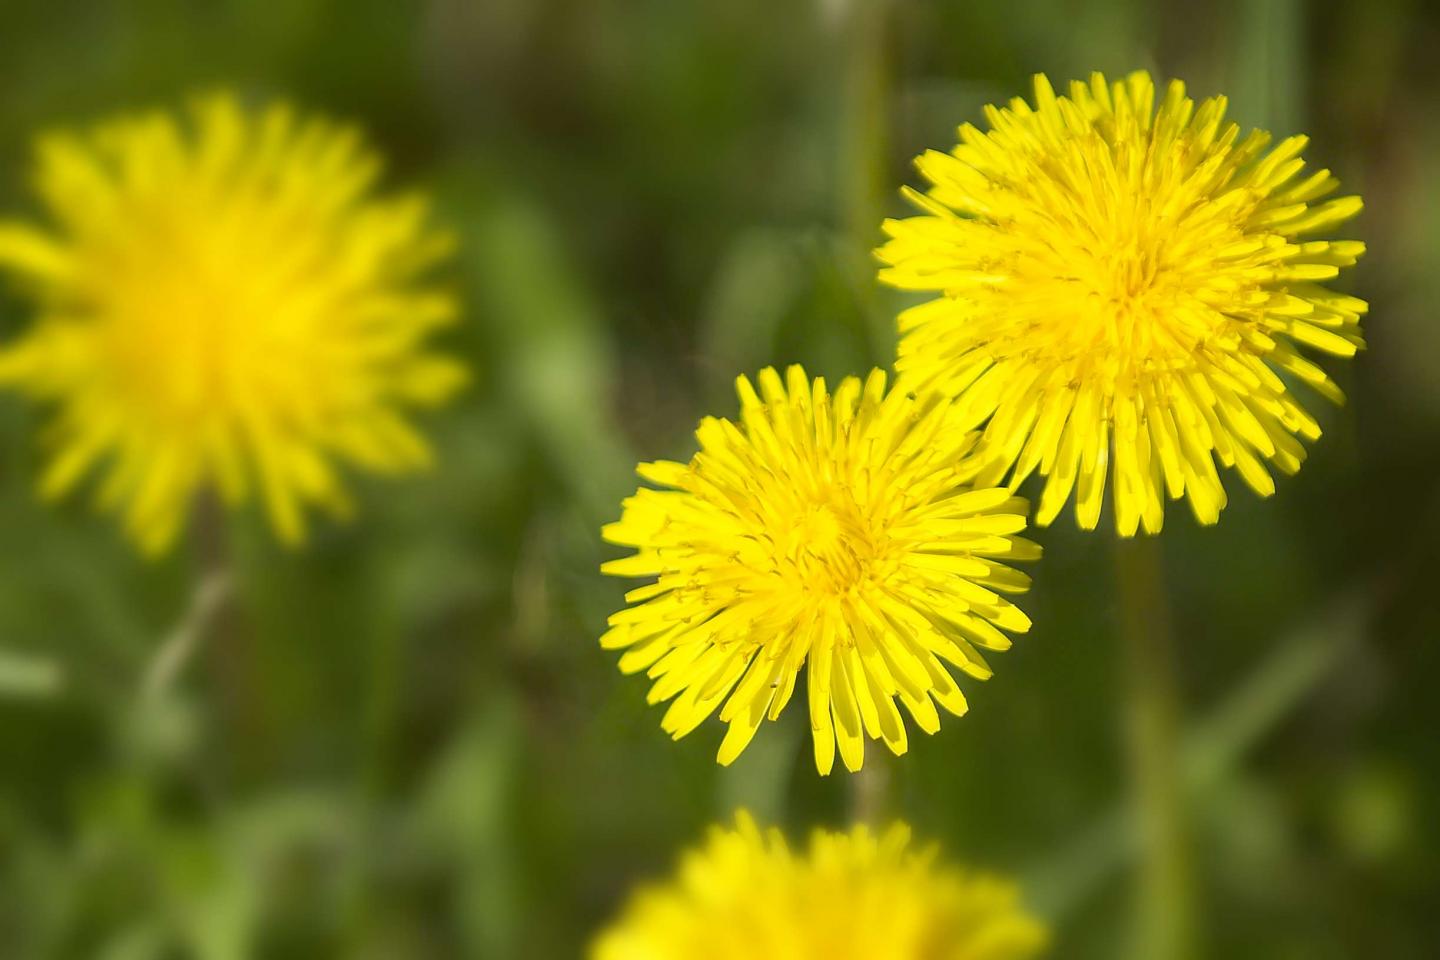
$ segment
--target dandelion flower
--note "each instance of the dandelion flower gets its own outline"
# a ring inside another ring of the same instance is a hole
[[[1311,239],[1355,215],[1363,205],[1357,195],[1324,200],[1338,185],[1328,169],[1307,173],[1301,155],[1308,138],[1293,136],[1267,150],[1271,135],[1226,122],[1223,96],[1195,104],[1173,80],[1156,109],[1152,79],[1142,71],[1110,85],[1098,74],[1058,98],[1043,75],[1036,77],[1034,106],[1017,97],[1007,108],[987,107],[988,132],[965,124],[951,153],[927,152],[917,162],[930,190],[906,192],[924,215],[887,223],[881,278],[898,287],[942,294],[901,314],[898,369],[918,384],[959,398],[963,419],[986,426],[977,453],[977,482],[1018,484],[1035,471],[1045,478],[1036,521],[1048,525],[1074,493],[1080,527],[1097,526],[1108,473],[1112,475],[1115,522],[1121,535],[1160,531],[1164,500],[1185,497],[1200,523],[1214,523],[1227,502],[1216,459],[1264,497],[1275,490],[1271,468],[1293,474],[1321,429],[1290,389],[1300,383],[1337,402],[1341,392],[1307,352],[1349,357],[1362,345],[1358,322],[1367,304],[1321,285],[1355,262],[1365,247],[1358,241]]]
[[[700,450],[689,463],[641,463],[638,475],[663,489],[642,489],[624,502],[622,519],[602,531],[608,541],[638,549],[635,555],[604,564],[604,573],[656,579],[626,594],[631,606],[613,615],[601,646],[628,649],[619,662],[624,673],[649,670],[651,704],[672,699],[661,726],[678,740],[717,710],[729,726],[717,759],[727,765],[745,749],[764,718],[777,719],[793,693],[798,673],[805,665],[816,767],[827,775],[837,747],[848,770],[861,768],[865,734],[903,754],[908,737],[894,698],[898,697],[920,729],[933,734],[940,725],[935,703],[960,716],[967,703],[945,663],[981,680],[991,673],[978,649],[1005,650],[1011,642],[1002,631],[1025,632],[1029,618],[999,594],[1024,592],[1030,580],[1001,561],[1035,559],[1040,549],[1015,535],[1026,526],[1026,505],[1005,489],[971,489],[957,478],[974,434],[950,428],[951,405],[933,394],[921,399],[898,387],[887,393],[885,373],[843,380],[834,394],[794,366],[783,379],[771,368],[760,373],[757,388],[739,377],[740,422],[706,417],[696,432]]]
[[[213,488],[232,505],[258,495],[280,539],[293,543],[304,537],[306,505],[344,514],[349,504],[336,469],[341,463],[388,474],[426,465],[429,450],[404,414],[445,400],[464,379],[456,362],[425,350],[425,337],[455,314],[453,297],[425,282],[424,273],[449,249],[451,240],[428,227],[424,203],[414,197],[378,198],[372,194],[379,164],[355,131],[274,106],[251,112],[225,94],[197,101],[183,118],[157,112],[118,119],[86,132],[50,134],[38,142],[35,180],[49,223],[0,221],[0,264],[35,304],[36,317],[23,334],[0,350],[0,383],[51,408],[48,462],[39,486],[46,498],[65,494],[90,473],[102,473],[98,502],[121,516],[127,532],[151,553],[171,545],[197,492]]]
[[[803,960],[1020,960],[1037,956],[1045,946],[1048,932],[1023,907],[1015,884],[997,877],[960,870],[939,862],[933,849],[918,851],[911,847],[909,829],[899,823],[878,837],[862,825],[842,834],[817,831],[805,853],[792,852],[778,831],[762,831],[742,812],[734,830],[714,828],[704,846],[685,855],[671,884],[639,891],[617,922],[594,941],[591,960],[751,960],[758,957]]]

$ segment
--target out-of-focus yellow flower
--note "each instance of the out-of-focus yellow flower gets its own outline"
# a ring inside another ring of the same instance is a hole
[[[932,394],[920,399],[900,387],[887,392],[884,373],[844,380],[833,394],[797,366],[789,369],[784,383],[773,368],[761,372],[756,387],[739,377],[740,423],[706,417],[696,432],[701,449],[688,464],[663,462],[640,464],[638,474],[664,490],[641,489],[624,503],[622,519],[602,531],[608,541],[637,548],[636,555],[604,564],[605,573],[657,579],[626,594],[632,606],[613,615],[601,646],[627,649],[619,664],[627,674],[649,669],[651,704],[674,698],[661,723],[678,740],[721,706],[720,719],[730,724],[717,759],[727,765],[743,751],[766,716],[776,720],[792,694],[798,673],[808,663],[807,686],[817,768],[825,775],[833,765],[836,743],[848,770],[861,768],[866,733],[899,754],[908,746],[896,696],[924,732],[939,730],[936,702],[958,716],[968,705],[942,659],[981,680],[991,672],[976,647],[1002,651],[1011,645],[1002,630],[1025,632],[1031,621],[998,593],[1023,593],[1030,579],[1001,561],[1035,559],[1040,548],[1015,535],[1026,526],[1026,503],[1003,489],[971,489],[958,476],[975,434],[952,428],[950,403]]]
[[[1284,374],[1339,402],[1340,391],[1300,348],[1349,357],[1362,345],[1358,324],[1366,303],[1320,286],[1362,255],[1362,242],[1307,239],[1354,216],[1363,204],[1355,195],[1318,203],[1338,185],[1327,170],[1304,174],[1304,136],[1289,137],[1267,152],[1270,134],[1224,122],[1225,98],[1194,103],[1173,80],[1156,110],[1152,78],[1139,72],[1110,85],[1098,74],[1058,98],[1043,75],[1035,79],[1035,105],[1016,98],[1007,109],[987,107],[988,133],[966,123],[951,153],[927,152],[917,164],[931,185],[927,193],[906,192],[925,215],[887,223],[881,278],[898,287],[944,294],[901,315],[898,369],[920,385],[958,397],[965,420],[987,423],[978,452],[978,483],[1020,482],[1035,470],[1047,478],[1036,521],[1048,525],[1075,490],[1077,519],[1084,529],[1097,526],[1107,474],[1112,472],[1116,525],[1122,535],[1161,529],[1164,497],[1186,497],[1200,523],[1214,523],[1227,500],[1214,460],[1234,469],[1262,496],[1275,490],[1268,464],[1290,474],[1321,430],[1292,394]]]
[[[456,313],[453,297],[423,281],[424,274],[453,244],[429,226],[421,199],[373,197],[379,163],[354,130],[298,115],[285,105],[250,112],[226,94],[198,100],[183,119],[159,112],[118,119],[82,134],[58,133],[39,140],[35,181],[51,222],[46,226],[0,221],[0,267],[14,274],[38,311],[28,330],[0,352],[0,382],[54,408],[49,461],[39,487],[47,498],[65,493],[91,470],[102,469],[101,504],[122,514],[126,530],[150,553],[171,544],[197,491],[213,486],[232,504],[258,493],[281,540],[293,543],[303,538],[306,503],[344,514],[349,504],[335,468],[340,461],[385,474],[426,465],[429,447],[404,418],[407,408],[441,403],[465,380],[461,365],[425,350],[424,339]]]
[[[913,851],[908,828],[898,824],[879,838],[862,826],[846,834],[815,832],[808,853],[797,856],[777,831],[761,832],[750,817],[742,813],[734,830],[713,829],[706,845],[685,855],[673,883],[639,892],[618,921],[595,940],[591,960],[935,960],[1023,960],[1040,954],[1048,937],[1042,925],[1024,910],[1016,886],[1000,878],[958,870],[938,862],[934,850]]]

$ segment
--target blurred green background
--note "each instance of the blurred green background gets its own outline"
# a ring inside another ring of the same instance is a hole
[[[288,554],[253,515],[229,522],[227,574],[189,548],[147,564],[81,502],[50,510],[34,502],[35,417],[6,397],[0,416],[0,958],[571,958],[635,881],[668,870],[676,850],[741,803],[796,832],[847,821],[852,783],[815,777],[802,710],[767,728],[731,770],[712,763],[723,728],[712,722],[677,747],[595,639],[625,586],[599,577],[598,525],[616,515],[636,458],[688,457],[697,416],[732,411],[734,374],[797,360],[832,378],[889,362],[900,295],[877,288],[870,253],[920,150],[946,147],[983,104],[1026,92],[1034,70],[1058,80],[1143,67],[1186,79],[1197,96],[1227,92],[1240,122],[1313,135],[1308,155],[1368,201],[1353,230],[1371,249],[1344,285],[1370,300],[1369,351],[1335,369],[1351,400],[1340,410],[1313,402],[1327,431],[1304,470],[1264,503],[1231,480],[1232,504],[1217,528],[1201,529],[1175,504],[1159,547],[1180,671],[1183,737],[1205,955],[1244,958],[1432,958],[1440,954],[1440,642],[1436,546],[1440,539],[1440,59],[1440,8],[1417,0],[1043,3],[1038,0],[687,0],[294,0],[287,2],[8,0],[0,5],[0,211],[31,212],[25,184],[32,133],[226,84],[257,98],[280,96],[361,122],[392,161],[390,183],[424,185],[463,244],[445,279],[462,293],[466,320],[447,341],[473,365],[475,386],[427,424],[441,456],[436,472],[408,483],[358,481],[361,517]],[[871,745],[887,808],[961,858],[1016,873],[1056,930],[1057,958],[1121,957],[1132,922],[1137,834],[1128,808],[1113,537],[1076,534],[1069,514],[1040,536],[1048,551],[1025,605],[1037,624],[984,685],[967,684],[973,710],[890,763]],[[196,651],[159,694],[146,691],[158,649],[178,636]],[[0,313],[7,334],[24,319],[21,302],[6,290]]]

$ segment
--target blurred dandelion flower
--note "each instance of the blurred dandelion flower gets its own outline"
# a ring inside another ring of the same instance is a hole
[[[428,446],[402,416],[406,408],[442,403],[464,381],[458,363],[425,350],[423,340],[456,312],[452,296],[423,282],[423,273],[450,249],[451,240],[427,226],[425,204],[414,197],[378,199],[371,194],[380,164],[355,131],[274,106],[252,113],[225,94],[197,101],[184,119],[156,113],[118,119],[86,133],[46,135],[38,143],[36,183],[52,224],[0,222],[0,267],[16,275],[38,311],[28,331],[0,351],[0,382],[54,408],[49,462],[39,486],[46,498],[64,494],[91,470],[104,469],[99,499],[149,553],[171,545],[198,490],[214,487],[231,504],[258,492],[279,537],[290,544],[304,537],[306,504],[343,514],[349,503],[334,468],[340,461],[383,474],[411,470],[428,463]]]
[[[934,394],[921,399],[898,387],[887,393],[884,372],[844,380],[833,394],[797,366],[782,380],[773,368],[761,372],[756,387],[739,377],[740,423],[706,417],[696,431],[700,450],[689,463],[659,462],[639,465],[639,476],[667,490],[642,489],[625,501],[622,518],[602,531],[608,541],[637,548],[636,555],[604,564],[606,574],[657,579],[626,594],[631,606],[613,615],[601,646],[628,649],[619,662],[624,673],[649,670],[651,704],[675,698],[662,720],[663,729],[680,739],[716,710],[729,726],[717,759],[727,765],[743,751],[766,716],[776,720],[790,698],[800,669],[808,663],[807,685],[816,764],[822,775],[831,771],[836,745],[848,770],[861,768],[865,733],[900,754],[907,748],[906,730],[894,700],[898,696],[920,729],[933,734],[940,724],[935,702],[959,716],[967,703],[942,659],[981,680],[992,672],[976,648],[1005,650],[1011,641],[1000,631],[1025,632],[1031,621],[999,594],[1024,592],[1030,579],[1001,561],[1036,559],[1040,548],[1015,535],[1026,526],[1026,504],[1006,490],[963,487],[957,475],[975,433],[952,429],[950,404]]]
[[[844,834],[815,832],[806,855],[793,853],[777,830],[763,832],[742,812],[733,831],[714,827],[704,847],[686,853],[671,885],[640,890],[617,922],[597,938],[590,952],[593,960],[716,960],[767,958],[794,960],[1021,960],[1039,955],[1049,937],[1043,926],[1023,909],[1017,887],[1004,879],[960,870],[938,862],[934,850],[913,850],[908,828],[898,824],[879,837],[861,825]]]
[[[1362,242],[1306,239],[1354,216],[1363,206],[1356,195],[1318,202],[1338,186],[1328,170],[1304,174],[1304,136],[1289,137],[1267,152],[1271,135],[1225,122],[1223,96],[1195,104],[1173,80],[1156,110],[1153,81],[1142,71],[1110,85],[1098,74],[1058,98],[1044,76],[1036,76],[1034,106],[1017,97],[1007,108],[987,107],[988,133],[966,124],[952,153],[926,152],[917,164],[931,186],[927,194],[906,192],[925,215],[887,223],[881,278],[900,288],[941,292],[943,296],[902,313],[898,369],[922,386],[958,396],[964,420],[986,424],[977,457],[979,483],[1020,482],[1037,469],[1046,478],[1036,521],[1048,525],[1075,491],[1077,520],[1086,530],[1097,526],[1107,474],[1113,470],[1115,522],[1121,535],[1161,529],[1164,497],[1186,497],[1200,523],[1215,523],[1227,499],[1214,461],[1235,469],[1262,496],[1274,491],[1269,465],[1292,474],[1306,455],[1298,438],[1317,439],[1321,428],[1293,396],[1284,374],[1339,402],[1340,390],[1300,348],[1349,357],[1362,345],[1358,324],[1367,304],[1321,286],[1363,254]]]

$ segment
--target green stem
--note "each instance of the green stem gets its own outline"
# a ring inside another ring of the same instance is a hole
[[[866,279],[855,288],[863,348],[875,358],[893,357],[895,332],[893,317],[877,308],[877,288],[873,280],[874,265],[869,252],[882,240],[881,227],[887,201],[894,189],[889,178],[890,109],[893,67],[889,53],[892,0],[831,0],[826,5],[833,35],[833,66],[824,81],[836,87],[835,119],[835,198],[837,218],[857,272]]]
[[[219,596],[204,628],[202,641],[210,679],[210,694],[219,713],[228,769],[237,779],[269,761],[264,734],[265,718],[259,685],[259,653],[254,635],[249,631],[239,593],[239,582],[235,574],[229,523],[225,505],[214,491],[203,491],[197,503],[193,532],[197,575],[202,583],[219,584]]]
[[[1142,843],[1137,900],[1137,926],[1134,956],[1148,960],[1189,960],[1196,955],[1196,916],[1194,883],[1179,742],[1180,709],[1172,627],[1164,585],[1162,553],[1157,539],[1143,537],[1116,541],[1116,572],[1120,611],[1120,630],[1126,668],[1124,682],[1125,718],[1134,803]]]
[[[876,750],[871,750],[862,769],[850,777],[850,814],[853,822],[879,826],[889,813],[891,773],[889,758]]]
[[[203,495],[196,503],[193,516],[194,566],[191,594],[184,611],[176,625],[157,648],[146,668],[141,681],[141,694],[149,699],[165,696],[202,648],[221,627],[221,621],[232,598],[233,584],[225,543],[223,514],[218,503],[210,495]]]
[[[876,289],[869,252],[879,241],[886,199],[890,191],[887,168],[892,70],[888,49],[893,0],[831,0],[821,6],[833,32],[834,65],[830,75],[836,85],[836,213],[848,246],[866,279],[857,290],[863,347],[872,358],[893,357],[893,319],[876,308]],[[889,756],[874,743],[860,772],[848,776],[849,814],[854,821],[876,824],[889,814],[892,772]]]

